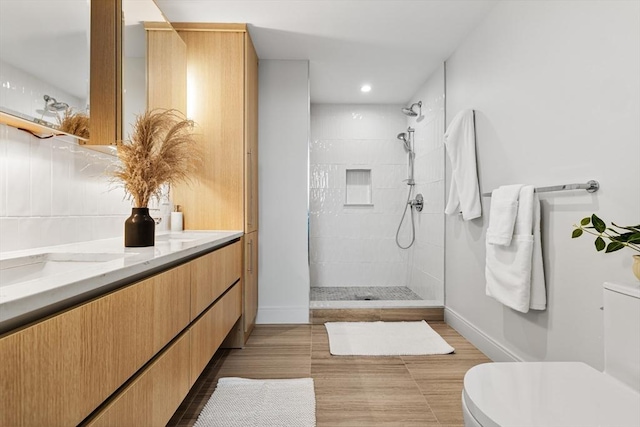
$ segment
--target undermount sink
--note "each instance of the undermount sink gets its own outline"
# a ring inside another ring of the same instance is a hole
[[[7,259],[0,261],[0,286],[7,286],[35,279],[43,278],[48,276],[99,265],[111,261],[123,258],[134,254],[114,253],[57,253],[54,252]]]
[[[158,235],[155,237],[156,241],[181,242],[190,242],[205,238],[207,237],[207,234],[201,233],[186,233],[180,232],[182,233],[173,233]]]

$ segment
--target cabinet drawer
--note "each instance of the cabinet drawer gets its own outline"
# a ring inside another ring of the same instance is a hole
[[[190,386],[194,383],[223,341],[241,315],[242,293],[241,283],[239,282],[231,289],[197,321],[190,327],[191,343],[191,377]]]
[[[188,330],[179,340],[174,343],[148,367],[102,411],[87,424],[92,427],[107,426],[165,426],[188,392],[190,387],[190,339]]]
[[[0,425],[21,426],[33,425],[37,426],[76,425],[85,418],[183,329],[189,324],[189,266],[184,265],[152,277],[60,314],[0,339],[0,389],[2,393],[0,400]]]
[[[200,313],[221,295],[240,278],[241,273],[242,253],[241,243],[237,242],[203,256],[189,263],[191,266],[191,280],[192,284],[191,293],[191,320],[195,319]]]

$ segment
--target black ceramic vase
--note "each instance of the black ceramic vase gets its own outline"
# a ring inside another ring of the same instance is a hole
[[[143,247],[154,246],[155,230],[155,221],[149,214],[149,208],[132,208],[132,214],[125,222],[124,238],[125,242],[125,247]]]

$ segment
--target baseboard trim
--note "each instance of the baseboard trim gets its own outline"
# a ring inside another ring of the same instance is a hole
[[[475,346],[494,362],[522,362],[523,360],[514,354],[502,345],[477,328],[465,318],[455,311],[445,307],[444,316],[445,322],[454,329]]]
[[[309,324],[309,306],[299,306],[297,307],[260,307],[257,314],[256,320],[256,324]]]

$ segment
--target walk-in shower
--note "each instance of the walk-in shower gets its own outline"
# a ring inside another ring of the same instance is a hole
[[[431,201],[433,173],[426,170],[431,148],[431,138],[435,131],[431,116],[419,121],[423,111],[433,112],[431,104],[423,104],[415,100],[415,104],[362,105],[312,104],[310,129],[309,232],[310,305],[313,310],[347,308],[411,308],[440,306],[439,273],[430,274],[439,259],[427,239],[426,222],[416,213],[421,205],[420,191]],[[403,107],[414,113],[411,117],[403,111]],[[423,105],[430,105],[428,109],[420,110]],[[429,204],[424,210],[434,210]],[[433,213],[423,218],[433,219]]]

